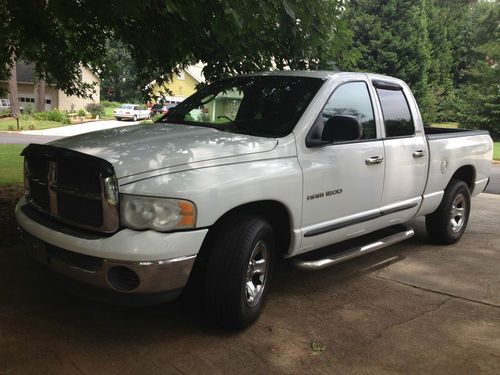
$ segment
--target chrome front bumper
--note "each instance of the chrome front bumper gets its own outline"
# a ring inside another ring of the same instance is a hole
[[[168,292],[180,290],[186,285],[195,260],[196,255],[158,261],[133,262],[101,258],[77,253],[62,249],[42,241],[21,229],[21,235],[25,241],[29,253],[38,261],[52,270],[58,273],[84,283],[122,293],[139,294],[148,294]]]

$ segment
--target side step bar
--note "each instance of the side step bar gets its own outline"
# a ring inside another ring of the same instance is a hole
[[[379,239],[367,244],[354,247],[331,255],[320,259],[309,260],[299,259],[301,258],[292,259],[293,265],[299,269],[312,271],[319,270],[332,266],[347,260],[375,251],[410,238],[414,235],[414,230],[408,227],[404,230]]]

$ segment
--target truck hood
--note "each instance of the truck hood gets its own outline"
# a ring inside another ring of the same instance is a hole
[[[120,178],[146,172],[192,163],[270,151],[274,149],[278,143],[276,139],[224,132],[211,128],[173,124],[155,124],[151,125],[134,125],[83,134],[58,140],[50,143],[54,146],[65,148],[102,158],[113,164],[117,177]]]

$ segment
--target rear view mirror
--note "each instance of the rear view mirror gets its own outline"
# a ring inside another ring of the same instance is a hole
[[[333,142],[341,142],[359,140],[362,136],[363,130],[361,122],[357,118],[353,116],[343,115],[335,115],[326,121],[322,134],[321,139],[322,141]]]

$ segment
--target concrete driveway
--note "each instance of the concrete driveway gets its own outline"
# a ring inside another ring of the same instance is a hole
[[[0,250],[0,373],[146,373],[150,374],[205,373],[249,374],[280,373],[300,374],[307,373],[383,373],[500,374],[500,230],[499,221],[500,195],[483,194],[473,201],[473,210],[468,230],[458,245],[444,247],[429,245],[421,219],[415,222],[416,236],[405,242],[316,273],[300,272],[284,262],[278,268],[265,311],[256,324],[243,332],[226,332],[206,321],[200,309],[185,307],[179,302],[144,308],[128,308],[108,306],[65,293],[59,284],[54,284],[48,274],[25,256],[19,243]]]
[[[136,125],[140,122],[136,121],[127,121],[107,120],[105,121],[97,121],[74,125],[70,125],[54,128],[42,130],[24,131],[20,134],[33,135],[56,136],[63,137],[71,136],[95,131],[113,128],[134,125]]]

